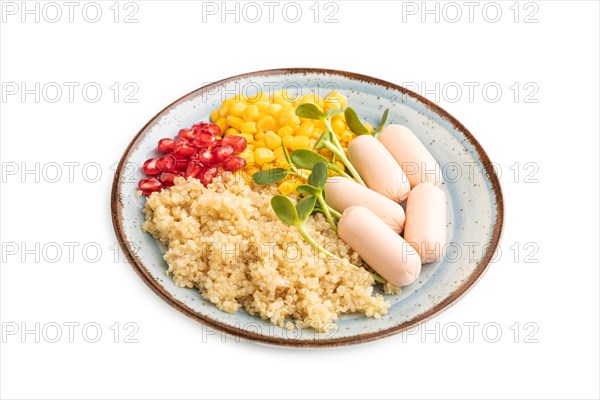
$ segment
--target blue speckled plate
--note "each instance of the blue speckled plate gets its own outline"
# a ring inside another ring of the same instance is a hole
[[[279,345],[309,347],[346,345],[369,341],[403,331],[425,321],[457,301],[483,274],[499,242],[503,220],[503,204],[500,186],[489,159],[479,144],[463,125],[446,112],[426,99],[397,85],[366,76],[339,71],[312,69],[282,69],[250,73],[226,79],[198,89],[174,102],[147,123],[128,146],[117,169],[112,190],[112,214],[116,234],[132,266],[151,288],[175,308],[205,325],[242,338]],[[442,262],[425,265],[418,280],[413,284],[404,288],[400,295],[386,297],[391,304],[389,314],[378,320],[358,315],[344,315],[337,323],[338,329],[328,333],[319,333],[310,329],[287,331],[242,311],[232,314],[220,311],[195,290],[176,287],[165,273],[167,266],[162,257],[162,249],[150,235],[142,231],[144,198],[135,197],[137,181],[142,177],[139,168],[147,158],[153,156],[157,141],[164,137],[173,137],[180,128],[190,126],[197,121],[209,120],[210,113],[226,98],[240,92],[251,95],[258,91],[279,90],[285,88],[292,94],[315,92],[323,96],[336,89],[348,97],[348,104],[372,125],[376,125],[384,109],[390,108],[389,122],[406,125],[420,138],[443,168],[445,182],[442,186],[447,198],[447,237],[449,242]],[[477,243],[474,255],[466,244],[471,242]]]

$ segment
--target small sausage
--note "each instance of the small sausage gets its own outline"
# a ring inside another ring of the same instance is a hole
[[[421,183],[426,182],[431,182],[435,184],[440,184],[442,180],[442,173],[439,165],[431,154],[423,144],[411,130],[404,126],[398,125],[388,125],[382,132],[379,138],[381,142],[392,155],[403,170],[409,180],[411,188]]]
[[[327,199],[327,203],[338,212],[343,213],[348,207],[355,206],[362,206],[367,208],[377,215],[377,216],[397,233],[402,232],[404,226],[405,218],[404,210],[399,204],[388,198],[350,179],[338,176],[329,178],[325,186],[325,191]]]
[[[421,260],[414,248],[367,208],[359,206],[353,206],[346,209],[338,223],[338,234],[340,238],[359,254],[366,263],[389,282],[397,286],[405,286],[415,281],[421,271]]]
[[[423,264],[438,261],[441,257],[446,241],[446,206],[445,195],[443,191],[432,183],[426,182],[415,186],[411,191],[408,197],[406,208],[406,219],[404,236],[405,240],[414,247],[421,257]]]
[[[347,156],[369,188],[399,203],[405,200],[410,190],[410,184],[405,174],[393,157],[380,141],[369,135],[360,135],[349,143],[347,151]]]

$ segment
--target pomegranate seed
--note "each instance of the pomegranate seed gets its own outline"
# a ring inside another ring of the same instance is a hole
[[[200,178],[201,182],[204,186],[206,186],[211,183],[212,183],[213,178],[218,174],[218,170],[216,167],[212,167],[210,168],[209,168],[203,172]]]
[[[170,172],[174,171],[177,160],[174,156],[170,155],[167,155],[157,159],[157,165],[160,170],[164,172]]]
[[[219,126],[215,124],[209,124],[208,128],[208,132],[216,136],[221,136],[222,134],[222,132]]]
[[[221,164],[219,163],[221,163],[231,155],[234,153],[234,149],[232,146],[228,145],[220,145],[222,146],[215,147],[212,151],[213,156],[215,161],[213,162]]]
[[[188,157],[192,155],[197,151],[196,146],[181,139],[177,139],[175,144],[174,155],[178,157],[179,158]]]
[[[196,136],[193,142],[196,146],[201,147],[211,147],[215,145],[216,141],[217,141],[215,136],[211,133],[207,132],[199,132]]]
[[[179,174],[175,174],[167,172],[162,172],[159,177],[159,179],[162,183],[164,187],[170,187],[174,185],[174,180],[177,176],[181,176]]]
[[[206,165],[215,163],[215,158],[211,150],[209,149],[200,149],[193,157],[194,161],[197,161],[202,163]]]
[[[141,190],[144,195],[148,195],[152,193],[153,192],[158,191],[162,188],[162,184],[161,183],[158,179],[154,178],[142,178],[138,183],[138,189]]]
[[[158,141],[158,150],[162,152],[167,154],[173,152],[175,145],[175,140],[173,139],[168,138],[164,138]]]
[[[142,168],[143,172],[148,175],[156,175],[160,173],[160,170],[158,166],[158,159],[154,158],[152,158],[145,161]]]
[[[243,158],[237,156],[233,156],[226,159],[223,164],[223,170],[232,172],[240,170],[244,168],[246,164],[246,160]]]
[[[180,138],[190,142],[193,141],[196,135],[196,132],[193,130],[195,129],[182,129],[179,131],[178,138]]]
[[[245,138],[241,136],[230,135],[226,135],[222,140],[222,144],[231,146],[237,154],[243,151],[244,151],[247,146],[247,142]]]
[[[184,159],[177,159],[176,162],[174,169],[177,172],[185,172],[187,168],[189,161],[190,160],[186,158]]]
[[[195,133],[204,132],[208,132],[208,128],[209,124],[205,122],[198,122],[192,126],[192,129],[197,132]]]
[[[195,178],[199,178],[204,169],[202,164],[198,162],[192,161],[190,161],[186,170],[185,174],[185,178],[191,177]]]

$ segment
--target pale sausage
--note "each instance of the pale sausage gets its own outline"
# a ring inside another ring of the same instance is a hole
[[[439,165],[428,150],[412,131],[405,126],[397,125],[390,125],[381,132],[379,140],[391,154],[404,171],[412,187],[424,182],[431,182],[435,184],[440,184],[442,180],[442,173]]]
[[[410,245],[372,212],[367,208],[359,206],[354,206],[346,209],[338,224],[338,236],[358,253],[367,264],[389,282],[397,286],[405,286],[415,281],[419,275],[421,268],[421,260],[414,248]]]
[[[369,188],[399,203],[405,200],[410,190],[410,184],[405,174],[393,157],[380,141],[369,135],[361,135],[351,141],[348,146],[347,153],[348,158]]]
[[[348,207],[355,206],[362,206],[367,208],[377,215],[377,216],[397,233],[402,232],[405,220],[405,215],[404,210],[399,204],[388,198],[350,179],[337,176],[328,178],[325,188],[327,203],[338,212],[343,213]]]
[[[446,242],[446,204],[444,192],[432,183],[426,182],[418,185],[413,188],[408,197],[406,208],[406,218],[404,236],[405,240],[414,247],[421,257],[423,264],[437,261],[441,258]]]

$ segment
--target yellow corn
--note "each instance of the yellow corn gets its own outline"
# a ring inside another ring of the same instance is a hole
[[[314,123],[311,121],[307,121],[300,126],[298,130],[295,134],[298,135],[302,136],[311,137],[313,133],[314,127]]]
[[[272,115],[267,115],[259,119],[258,124],[258,129],[261,131],[267,131],[274,130],[275,128],[275,120]]]
[[[217,109],[212,112],[210,117],[211,121],[216,123],[216,122],[220,117],[220,109]]]
[[[272,162],[275,158],[275,156],[272,150],[263,147],[259,147],[254,150],[254,162],[257,164],[262,165],[266,163]]]
[[[248,107],[247,106],[246,104],[240,101],[234,101],[229,108],[229,115],[232,115],[236,117],[241,118],[243,115],[244,110]]]
[[[250,134],[254,134],[258,132],[256,122],[245,122],[241,124],[241,132],[244,133]]]
[[[220,110],[220,116],[224,117],[228,115],[229,110],[231,103],[232,105],[232,101],[230,98],[222,103]]]
[[[290,146],[292,150],[301,149],[309,149],[310,145],[309,138],[305,136],[294,136],[291,141],[291,146]]]
[[[283,106],[280,104],[269,104],[268,108],[267,109],[268,114],[272,116],[273,117],[278,117],[279,112],[282,110]]]
[[[220,128],[222,132],[225,132],[229,126],[225,117],[219,117],[215,123]]]
[[[252,105],[248,105],[244,110],[242,116],[245,121],[257,121],[260,115],[260,112],[258,106],[254,104],[250,104]]]
[[[293,183],[289,181],[285,181],[278,185],[278,190],[281,194],[285,195],[289,195],[295,190],[294,183]]]
[[[279,147],[281,147],[281,139],[277,134],[272,131],[268,131],[265,135],[264,140],[266,144],[266,145],[269,149],[273,150]]]
[[[266,148],[266,144],[264,140],[262,139],[258,140],[254,140],[256,141],[253,143],[254,148],[257,149],[262,148]]]
[[[264,139],[265,133],[264,131],[259,131],[259,132],[255,134],[255,138],[256,140],[260,140]]]
[[[339,135],[340,140],[345,142],[348,143],[352,140],[354,135],[353,134],[351,131],[345,130]]]
[[[247,148],[242,152],[238,155],[243,158],[246,161],[247,165],[254,163],[254,155],[252,150]]]
[[[335,134],[339,136],[343,134],[346,128],[346,124],[345,121],[339,118],[336,118],[331,121],[332,128]]]
[[[283,138],[284,137],[288,135],[292,135],[294,130],[292,127],[288,126],[282,126],[277,132],[278,135]]]
[[[238,130],[239,131],[241,131],[241,128],[243,121],[241,118],[235,116],[229,115],[226,120],[227,120],[228,125]]]
[[[240,133],[237,129],[233,128],[229,128],[225,131],[225,135],[239,135]]]
[[[282,140],[286,148],[290,149],[292,144],[292,141],[294,137],[291,135],[286,135],[282,137]]]

